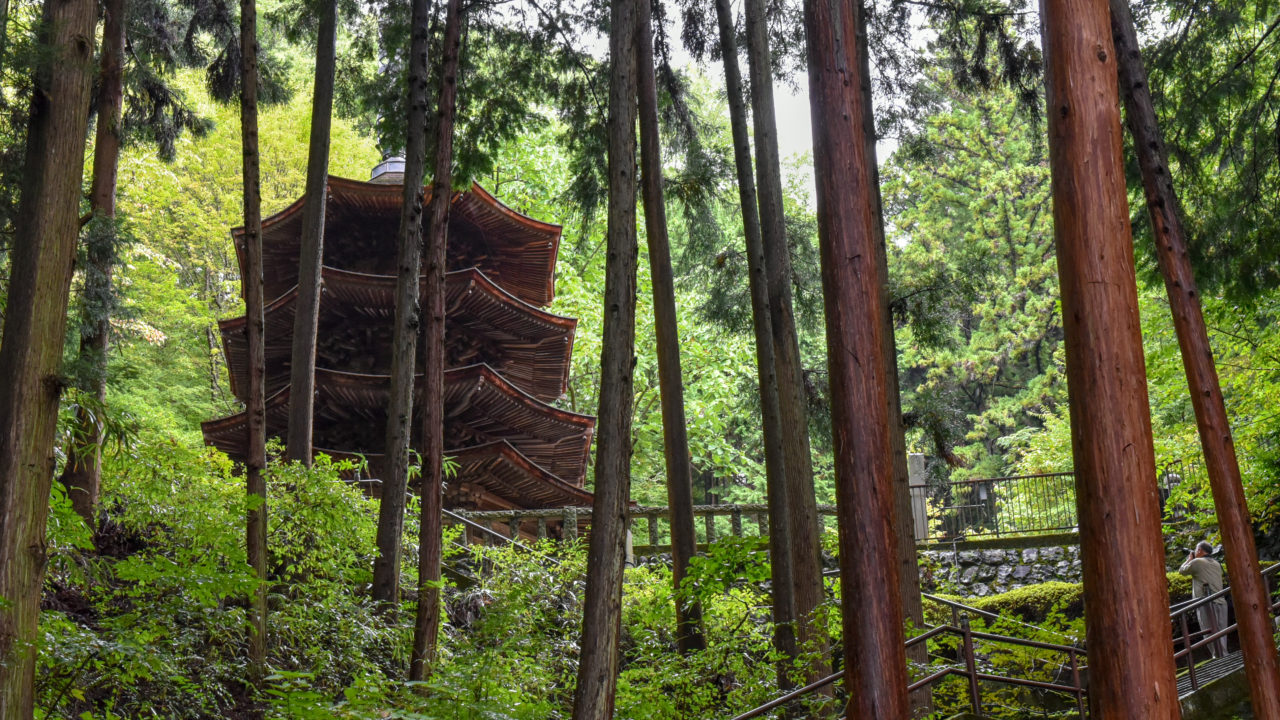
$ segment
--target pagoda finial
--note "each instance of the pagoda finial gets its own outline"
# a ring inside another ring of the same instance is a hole
[[[370,182],[381,184],[398,185],[404,182],[405,159],[400,156],[389,156],[374,167],[371,173]]]

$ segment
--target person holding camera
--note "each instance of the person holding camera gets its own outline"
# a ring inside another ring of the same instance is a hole
[[[1192,580],[1192,596],[1197,599],[1217,593],[1223,589],[1223,573],[1221,564],[1212,557],[1214,547],[1205,541],[1200,541],[1191,551],[1187,559],[1178,570],[1180,574],[1190,576]],[[1227,605],[1225,596],[1197,608],[1197,618],[1204,634],[1215,633],[1227,627]],[[1217,657],[1225,656],[1227,652],[1226,637],[1222,636],[1208,644],[1212,656]]]

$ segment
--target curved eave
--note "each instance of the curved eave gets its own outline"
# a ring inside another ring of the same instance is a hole
[[[548,305],[554,299],[555,283],[554,273],[561,233],[560,226],[533,219],[507,207],[477,183],[467,191],[454,193],[451,200],[451,218],[479,233],[490,246],[497,265],[495,273],[514,294],[536,305]],[[306,200],[305,194],[283,210],[263,220],[264,276],[273,287],[280,287],[282,282],[296,282],[297,247],[301,233],[301,212]],[[403,186],[359,181],[329,175],[327,182],[326,219],[338,209],[346,213],[397,214],[403,201]],[[231,230],[242,278],[244,273],[243,226]],[[429,185],[423,188],[424,203],[430,198]]]
[[[446,274],[446,298],[447,338],[463,332],[490,340],[505,351],[500,367],[502,375],[539,399],[549,401],[560,397],[567,389],[577,319],[551,313],[523,301],[501,288],[475,267]],[[327,267],[322,269],[322,309],[332,303],[365,310],[390,322],[394,312],[396,277],[367,274]],[[291,346],[297,286],[265,307],[268,372],[268,393],[276,390],[289,380],[284,366],[293,352]],[[245,316],[219,321],[219,328],[229,368],[233,395],[244,400],[247,348],[244,333],[246,322]]]
[[[445,428],[461,429],[486,441],[507,440],[542,467],[575,485],[582,486],[595,423],[594,417],[556,408],[521,390],[487,365],[479,364],[446,371],[444,379]],[[383,411],[389,402],[389,376],[342,372],[317,368],[316,375],[318,393],[316,408],[317,416],[340,407],[347,417],[363,416],[366,412]],[[415,382],[415,404],[420,403],[423,383]]]
[[[473,484],[519,507],[529,509],[574,506],[590,507],[593,503],[592,493],[569,483],[533,462],[507,441],[496,442],[445,451],[458,465],[458,473],[451,485]]]
[[[201,423],[201,428],[206,444],[212,445],[232,457],[238,459],[244,459],[248,430],[248,415],[246,411]],[[284,387],[266,399],[267,438],[273,437],[270,428],[288,426],[289,388]]]

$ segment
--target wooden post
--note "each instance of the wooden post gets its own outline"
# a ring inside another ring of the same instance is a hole
[[[865,46],[859,43],[861,3],[807,0],[804,4],[806,34],[809,46],[809,78],[831,402],[837,496],[848,717],[900,720],[910,716],[898,571],[894,492],[895,470],[888,393],[889,372],[886,366],[883,279],[877,255],[880,232],[877,192],[865,134],[871,125],[864,116],[872,110],[857,81]]]
[[[1112,32],[1116,45],[1121,93],[1126,109],[1126,118],[1142,177],[1158,262],[1163,275],[1194,410],[1231,581],[1230,588],[1239,627],[1239,638],[1254,713],[1257,717],[1280,718],[1280,662],[1272,636],[1268,597],[1260,572],[1252,528],[1227,414],[1188,253],[1178,198],[1174,190],[1129,6],[1127,0],[1110,0]]]
[[[577,540],[578,532],[577,516],[574,508],[564,508],[562,527],[562,540],[567,541]]]
[[[980,716],[982,711],[974,648],[970,621],[968,615],[961,616],[960,624],[962,633],[963,653],[968,683],[968,689],[972,711],[975,716]]]
[[[646,516],[648,528],[649,545],[656,550],[660,540],[657,521],[658,517],[656,513],[648,513]]]
[[[543,540],[547,538],[547,517],[539,515],[537,519],[537,536],[539,540]]]
[[[1115,55],[1106,0],[1042,0],[1046,83],[1055,229],[1063,317],[1089,651],[1091,713],[1097,717],[1160,720],[1180,717],[1172,648],[1168,635],[1168,602],[1155,467],[1122,152]]]
[[[731,520],[732,536],[739,538],[743,537],[742,520],[742,512],[741,508],[735,505],[731,512]]]

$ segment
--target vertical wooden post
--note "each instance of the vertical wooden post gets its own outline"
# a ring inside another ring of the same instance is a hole
[[[578,533],[578,529],[577,516],[574,508],[566,508],[564,510],[562,524],[562,539],[565,541],[572,541],[577,539]]]
[[[886,366],[883,279],[877,255],[880,230],[877,193],[867,137],[870,103],[857,82],[865,46],[859,43],[860,3],[837,0],[806,0],[804,4],[806,34],[809,46],[809,77],[832,414],[840,550],[846,687],[849,693],[847,717],[899,720],[910,716],[898,572],[894,491],[895,469],[887,391],[890,374]]]
[[[537,536],[539,540],[547,539],[547,517],[539,515],[537,519]]]
[[[1122,152],[1115,55],[1107,0],[1042,0],[1050,154],[1055,224],[1082,555],[1092,714],[1098,717],[1161,720],[1180,716],[1168,622],[1168,602],[1156,478]]]
[[[975,654],[969,617],[966,613],[960,620],[963,648],[962,648],[968,682],[968,689],[973,715],[980,716],[982,711],[979,682],[978,681]]]
[[[648,513],[646,517],[648,528],[649,545],[656,550],[660,540],[657,521],[659,516],[655,513]],[[692,523],[689,524],[692,528]]]
[[[1260,572],[1252,528],[1227,414],[1188,253],[1177,194],[1174,190],[1128,0],[1111,0],[1112,31],[1116,44],[1120,84],[1134,150],[1141,171],[1158,262],[1163,275],[1191,397],[1231,579],[1230,589],[1239,626],[1239,638],[1255,716],[1280,718],[1280,661],[1272,636],[1268,597]]]
[[[731,527],[733,536],[739,538],[743,537],[742,522],[742,513],[741,508],[735,505],[731,512]]]

